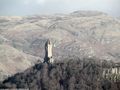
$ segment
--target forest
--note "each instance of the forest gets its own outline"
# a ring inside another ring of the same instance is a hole
[[[120,90],[120,81],[116,82],[113,81],[104,77],[103,76],[103,72],[104,68],[111,68],[114,64],[113,62],[109,61],[102,60],[102,61],[95,58],[96,59],[86,58],[82,59],[78,58],[67,58],[64,60],[60,60],[53,63],[39,63],[32,67],[21,73],[18,73],[11,77],[10,77],[2,82],[0,84],[0,89],[21,89],[40,90]]]

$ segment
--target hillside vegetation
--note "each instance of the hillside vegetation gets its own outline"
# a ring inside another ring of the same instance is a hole
[[[55,64],[40,63],[22,73],[19,73],[15,75],[12,77],[10,77],[1,83],[0,86],[1,89],[13,89],[18,88],[16,89],[23,88],[21,89],[39,90],[120,90],[120,82],[117,82],[117,83],[104,78],[102,74],[103,72],[103,68],[107,67],[111,68],[113,64],[112,62],[105,62],[107,61],[101,62],[100,60],[96,59],[85,59],[81,60],[78,58],[70,58],[72,59],[67,59],[60,61],[53,63]]]

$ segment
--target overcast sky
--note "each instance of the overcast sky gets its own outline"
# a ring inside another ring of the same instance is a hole
[[[18,15],[16,16],[27,15],[42,14],[46,14],[61,13],[66,13],[79,10],[96,10],[100,11],[105,12],[113,16],[120,16],[120,0],[0,0],[0,15],[4,16],[4,15],[8,16],[9,15],[15,16]]]

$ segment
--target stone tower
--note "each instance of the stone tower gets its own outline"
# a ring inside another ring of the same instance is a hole
[[[50,40],[48,39],[46,43],[45,44],[45,55],[44,62],[51,63],[55,62],[54,61],[52,57],[52,44]]]

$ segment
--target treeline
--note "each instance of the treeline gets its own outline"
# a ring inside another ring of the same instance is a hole
[[[79,58],[74,58],[72,59],[68,59],[57,62],[53,63],[55,64],[40,63],[22,73],[19,73],[15,75],[12,77],[10,77],[6,80],[0,83],[0,89],[16,89],[14,88],[21,89],[39,90],[120,90],[120,83],[118,83],[112,82],[104,78],[102,74],[103,72],[103,68],[106,67],[110,67],[114,64],[111,62],[101,62],[100,60],[92,59],[84,59],[80,60]]]

